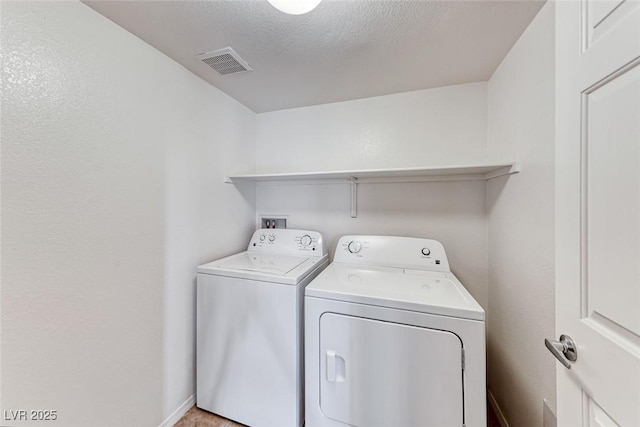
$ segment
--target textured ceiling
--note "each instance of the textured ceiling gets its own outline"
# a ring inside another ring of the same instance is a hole
[[[261,112],[347,100],[442,86],[487,80],[544,3],[540,1],[484,1],[324,0],[313,12],[298,16],[286,15],[276,10],[265,0],[243,1],[84,1],[89,6],[164,53],[256,112]],[[231,47],[255,69],[251,72],[222,76],[195,58],[196,54],[227,47]]]

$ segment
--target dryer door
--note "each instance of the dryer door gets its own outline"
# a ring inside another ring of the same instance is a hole
[[[326,416],[342,423],[357,426],[432,426],[443,427],[463,425],[463,389],[462,344],[458,336],[450,332],[330,313],[324,313],[320,320],[320,407]]]

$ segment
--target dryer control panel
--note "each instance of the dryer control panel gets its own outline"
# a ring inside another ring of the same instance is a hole
[[[334,262],[413,269],[446,272],[450,272],[448,260],[443,245],[438,241],[430,239],[388,236],[358,235],[346,235],[339,240],[334,258]]]
[[[320,257],[324,256],[326,252],[322,236],[319,232],[307,230],[281,229],[258,229],[254,233],[249,243],[247,250],[253,252],[267,253],[313,257]]]

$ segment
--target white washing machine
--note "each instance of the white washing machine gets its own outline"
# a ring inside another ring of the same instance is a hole
[[[343,236],[338,243],[334,260],[305,290],[305,345],[306,427],[390,427],[486,427],[485,355],[485,316],[483,310],[450,270],[443,246],[435,240],[397,237],[369,236]]]
[[[304,287],[329,263],[321,234],[317,232],[286,229],[264,229],[254,232],[247,251],[197,267],[197,407],[253,427],[300,427],[304,421],[303,314]]]

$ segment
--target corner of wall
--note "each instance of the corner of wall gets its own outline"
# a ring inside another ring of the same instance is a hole
[[[543,399],[555,407],[555,367],[542,347],[543,337],[553,334],[555,328],[554,279],[554,203],[555,73],[554,6],[550,1],[543,7],[488,81],[487,104],[487,156],[490,161],[521,161],[523,166],[522,172],[510,177],[490,180],[487,185],[489,261],[488,370],[488,386],[507,420],[513,425],[542,425],[544,416]]]

